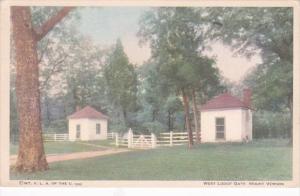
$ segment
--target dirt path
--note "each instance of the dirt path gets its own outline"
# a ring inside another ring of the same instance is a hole
[[[48,163],[63,161],[73,160],[80,159],[85,159],[90,158],[107,155],[121,153],[131,151],[127,149],[108,148],[108,149],[96,151],[83,152],[79,152],[66,154],[59,154],[47,155],[47,159]],[[17,155],[11,155],[10,157],[10,161],[11,165],[14,165],[16,161],[17,157]]]

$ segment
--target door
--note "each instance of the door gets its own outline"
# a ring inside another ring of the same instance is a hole
[[[225,138],[225,118],[223,117],[218,117],[218,119],[217,117],[215,121],[216,127],[216,140],[224,140]]]
[[[80,129],[81,128],[80,125],[76,125],[76,139],[80,139],[81,136]]]

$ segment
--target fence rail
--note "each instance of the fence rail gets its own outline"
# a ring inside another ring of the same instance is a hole
[[[187,144],[189,140],[188,139],[188,133],[186,132],[164,132],[157,135],[157,136],[152,133],[153,134],[133,134],[132,130],[130,129],[127,134],[121,137],[118,133],[112,133],[108,134],[108,139],[114,139],[115,141],[116,146],[124,146],[130,148],[154,148],[160,146],[174,146]],[[196,137],[195,133],[193,133],[193,138],[195,139]]]
[[[46,142],[63,141],[69,141],[69,135],[66,133],[62,134],[52,133],[49,133],[41,135],[43,136],[43,141]],[[15,135],[11,135],[10,139],[12,143],[18,143],[19,137],[20,136],[13,134]]]
[[[59,134],[53,133],[55,134],[43,134],[43,139],[45,142],[60,141],[68,141],[69,139],[69,135],[67,134]]]
[[[114,132],[108,132],[107,135],[107,139],[110,140],[114,140],[116,136],[116,133]]]
[[[107,137],[107,139],[114,141],[116,146],[132,148],[155,148],[159,146],[168,146],[183,145],[187,143],[188,143],[188,133],[186,132],[164,132],[157,135],[157,136],[153,134],[133,134],[132,130],[129,130],[127,134],[123,135],[123,136],[118,133],[114,132],[108,132]],[[69,135],[66,133],[61,134],[53,133],[46,133],[42,135],[45,142],[64,141],[69,141]],[[18,139],[18,135],[11,135],[11,142],[16,143],[17,143]],[[193,135],[194,140],[196,136],[194,132]]]

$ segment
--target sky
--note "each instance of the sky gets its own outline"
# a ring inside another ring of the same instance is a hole
[[[119,37],[123,44],[125,52],[129,58],[130,62],[135,64],[140,65],[150,57],[151,50],[148,44],[141,46],[139,44],[139,39],[136,35],[139,28],[138,22],[141,15],[149,8],[145,7],[104,7],[102,8],[85,8],[78,11],[81,17],[79,28],[79,31],[84,35],[89,36],[97,44],[104,47],[113,45]],[[212,50],[205,53],[209,56],[216,56],[217,60],[216,66],[220,69],[221,74],[230,81],[237,83],[242,80],[249,70],[261,62],[261,58],[259,56],[255,56],[250,59],[240,56],[233,56],[233,53],[228,46],[224,46],[221,42],[211,44]]]

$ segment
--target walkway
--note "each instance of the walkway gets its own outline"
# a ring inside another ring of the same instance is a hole
[[[80,159],[84,159],[96,157],[113,154],[121,153],[125,152],[129,152],[131,150],[126,149],[112,148],[106,148],[108,149],[98,151],[80,152],[65,154],[50,154],[46,156],[47,158],[47,162],[49,163],[63,161],[73,160]],[[11,155],[10,158],[10,162],[12,165],[15,164],[15,163],[17,159],[17,155]]]

